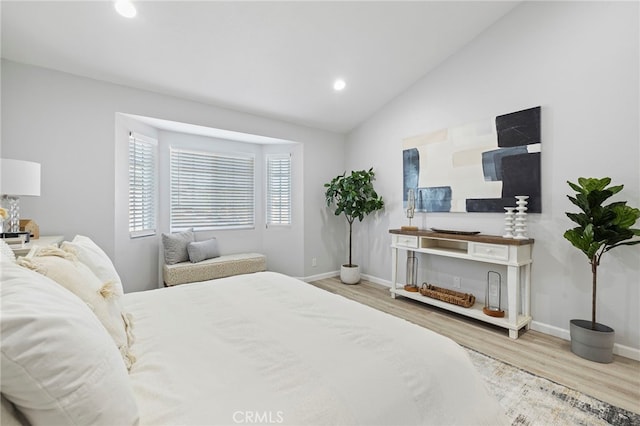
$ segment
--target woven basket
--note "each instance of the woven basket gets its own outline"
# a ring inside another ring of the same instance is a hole
[[[472,294],[464,293],[438,287],[425,283],[424,282],[419,292],[424,296],[429,297],[443,301],[447,303],[458,305],[467,308],[473,306],[475,302],[475,298]]]

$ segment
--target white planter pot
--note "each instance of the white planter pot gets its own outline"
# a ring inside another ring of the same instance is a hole
[[[360,280],[360,269],[358,265],[354,265],[350,266],[346,265],[342,265],[341,269],[340,278],[342,283],[351,285],[352,284],[357,284]]]

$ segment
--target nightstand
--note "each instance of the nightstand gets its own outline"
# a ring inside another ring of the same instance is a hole
[[[31,248],[35,246],[58,245],[63,242],[65,236],[41,236],[37,239],[32,239],[27,243],[20,245],[10,245],[16,257],[21,256],[25,256],[29,252]]]

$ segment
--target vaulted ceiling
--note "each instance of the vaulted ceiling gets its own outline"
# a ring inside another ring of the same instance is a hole
[[[510,11],[519,2],[505,1],[451,1],[371,2],[295,1],[291,2],[155,1],[133,1],[139,14],[129,20],[117,14],[111,1],[3,1],[1,5],[2,58],[148,90],[340,133],[348,132]],[[335,78],[343,78],[348,86],[341,92],[334,91],[332,87]]]

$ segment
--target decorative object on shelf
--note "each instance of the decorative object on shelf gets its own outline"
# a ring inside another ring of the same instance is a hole
[[[384,207],[384,200],[375,192],[372,181],[376,178],[372,167],[368,170],[353,171],[348,176],[344,173],[336,177],[329,183],[324,184],[326,202],[328,207],[335,203],[335,216],[344,214],[349,225],[349,263],[341,266],[341,281],[346,284],[357,284],[360,280],[360,267],[352,262],[352,224],[357,217],[361,222],[364,217]]]
[[[24,247],[24,245],[30,241],[30,236],[28,232],[2,232],[0,236],[3,240],[13,248],[17,248]]]
[[[403,288],[407,291],[414,292],[418,291],[417,281],[418,267],[418,260],[415,255],[415,252],[410,250],[411,251],[407,251],[406,279],[406,284]]]
[[[576,192],[575,196],[567,195],[568,199],[583,211],[579,213],[565,213],[569,218],[579,226],[568,230],[563,235],[570,243],[588,257],[592,273],[592,321],[576,319],[570,321],[571,351],[582,358],[602,363],[611,363],[613,359],[613,348],[616,332],[610,327],[596,322],[596,305],[597,271],[603,254],[616,247],[640,244],[640,239],[634,238],[640,236],[640,229],[632,227],[640,217],[640,210],[626,205],[626,200],[603,205],[604,201],[622,190],[625,185],[609,186],[612,180],[608,177],[602,178],[588,178],[580,177],[577,184],[567,181],[568,185]]]
[[[435,228],[431,228],[431,230],[435,232],[442,233],[457,235],[475,235],[480,234],[480,231],[469,231],[451,230]]]
[[[460,292],[423,283],[419,293],[424,296],[440,300],[449,303],[469,308],[473,306],[475,302],[475,298],[472,294]]]
[[[39,227],[36,222],[31,219],[20,219],[19,224],[19,228],[21,232],[28,232],[32,239],[39,239]]]
[[[487,276],[487,286],[485,296],[485,304],[482,311],[487,315],[501,318],[505,316],[505,313],[501,306],[501,276],[498,272],[492,271],[488,271]]]
[[[416,190],[416,212],[502,212],[504,206],[510,206],[513,196],[526,193],[531,197],[529,201],[529,212],[541,213],[541,106],[523,110],[477,120],[463,125],[445,128],[403,139],[403,195],[410,188]],[[479,155],[469,155],[473,152]]]
[[[527,200],[529,196],[521,196],[515,196],[516,200],[517,207],[516,208],[514,229],[515,233],[514,239],[528,239],[527,230],[526,220],[527,216]]]
[[[515,207],[504,207],[505,211],[505,234],[502,236],[505,238],[514,238],[514,233]]]
[[[0,159],[1,168],[0,191],[3,207],[7,208],[9,217],[4,221],[3,232],[19,232],[19,197],[24,196],[40,196],[40,164],[28,161],[8,159],[3,159]]]
[[[415,210],[415,193],[414,189],[409,189],[407,196],[407,204],[406,215],[409,220],[409,226],[401,226],[401,229],[405,231],[417,231],[419,227],[411,225],[411,220],[414,216]]]

